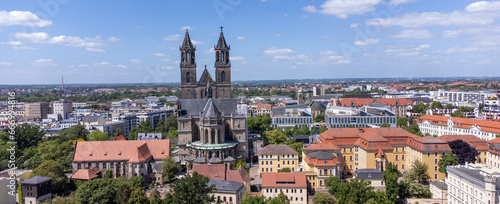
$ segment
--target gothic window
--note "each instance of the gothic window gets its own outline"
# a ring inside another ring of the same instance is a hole
[[[190,83],[190,72],[187,72],[186,75],[186,83]]]
[[[208,131],[209,130],[205,129],[204,138],[204,143],[208,143]]]
[[[186,54],[186,62],[188,62],[189,64],[190,60],[190,54],[188,51]]]
[[[224,70],[223,72],[222,70],[221,77],[221,82],[225,82],[225,75],[226,75]]]
[[[224,62],[225,61],[225,57],[224,52],[220,52],[221,58],[221,62]]]
[[[211,137],[212,141],[211,142],[212,144],[215,143],[215,131],[213,128],[211,131]]]

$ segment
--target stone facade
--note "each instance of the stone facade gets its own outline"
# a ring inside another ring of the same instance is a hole
[[[213,98],[231,98],[231,66],[229,53],[230,47],[226,43],[221,26],[221,31],[218,43],[214,48],[215,54],[215,81],[213,80],[208,71],[206,65],[202,75],[199,81],[197,81],[196,69],[197,69],[195,54],[196,50],[191,41],[188,31],[187,29],[183,43],[179,48],[181,56],[180,68],[181,72],[181,97],[184,99],[205,99],[209,91],[213,94]]]

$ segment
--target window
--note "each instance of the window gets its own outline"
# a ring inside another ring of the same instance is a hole
[[[399,150],[398,146],[397,148],[396,146],[396,152],[400,151]],[[395,138],[394,140],[396,140]]]
[[[350,170],[353,170],[353,166],[351,164],[350,166]]]
[[[434,176],[434,180],[435,178],[437,181],[438,177],[438,174],[435,174]]]
[[[435,152],[435,156],[437,157],[438,156],[438,152]]]
[[[353,159],[351,155],[350,157],[350,161],[353,161]]]
[[[430,152],[428,152],[428,157],[430,157]]]
[[[396,155],[395,158],[395,160],[399,160],[399,155]]]
[[[405,165],[403,163],[401,166],[402,171],[403,170],[405,169]]]
[[[435,159],[435,164],[438,164],[438,159]]]
[[[400,159],[405,160],[405,155],[402,155],[402,158]]]
[[[395,165],[396,169],[398,169],[398,164]]]
[[[435,168],[435,171],[438,171],[438,166],[435,166],[434,170]]]

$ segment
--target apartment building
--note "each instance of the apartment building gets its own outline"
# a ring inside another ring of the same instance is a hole
[[[410,169],[414,161],[418,160],[429,166],[428,172],[432,180],[438,180],[442,179],[446,176],[438,171],[437,164],[440,156],[451,150],[446,142],[432,137],[421,137],[410,133],[400,128],[392,128],[340,128],[330,129],[320,134],[318,138],[317,142],[322,144],[327,143],[332,143],[336,145],[340,148],[340,172],[343,174],[351,174],[358,169],[377,169],[381,171],[385,171],[389,162],[392,162],[399,171],[404,172]]]
[[[61,116],[63,119],[67,119],[71,117],[70,115],[73,111],[73,105],[71,100],[61,99],[60,100],[54,101],[53,100],[52,106],[53,114],[57,114]]]
[[[47,119],[47,115],[51,113],[51,110],[50,103],[46,102],[43,102],[39,103],[26,103],[25,106],[24,117],[30,117],[42,119]]]
[[[445,135],[473,135],[481,139],[485,140],[489,140],[494,139],[496,135],[500,134],[500,122],[461,118],[445,116],[431,115],[425,115],[417,119],[417,124],[419,125],[419,129],[423,134],[428,133],[432,135],[436,135],[440,136]]]
[[[290,201],[290,204],[305,204],[308,202],[307,193],[307,189],[306,174],[302,172],[266,172],[262,174],[262,187],[261,191],[263,196],[267,198],[273,198],[278,196],[282,191]]]
[[[299,170],[299,161],[298,154],[296,150],[286,145],[280,144],[282,145],[270,145],[266,146],[259,151],[259,175],[265,172],[279,172],[283,168],[290,168],[292,172]]]
[[[306,126],[311,130],[313,123],[313,117],[311,113],[311,107],[305,104],[299,105],[293,105],[282,107],[273,108],[271,117],[272,121],[271,126],[276,129],[285,129],[286,127],[293,128],[295,125],[302,129],[302,126]]]
[[[500,168],[488,166],[480,164],[465,164],[467,165],[447,166],[448,177],[445,179],[448,186],[448,203],[453,204],[494,204],[499,203],[500,199],[499,188],[500,190]]]
[[[371,106],[364,106],[359,109],[355,108],[347,107],[334,106],[328,107],[325,113],[325,123],[327,128],[331,128],[362,127],[360,128],[369,127],[375,127],[380,126],[384,123],[388,124],[392,127],[396,127],[397,119],[396,115],[391,111],[383,106],[369,105]]]
[[[307,183],[307,187],[308,191],[313,192],[319,189],[326,190],[326,179],[331,176],[340,176],[341,161],[339,157],[340,157],[340,147],[332,143],[324,143],[320,144],[311,144],[303,148],[302,155],[303,160],[302,163],[302,171],[306,173]]]

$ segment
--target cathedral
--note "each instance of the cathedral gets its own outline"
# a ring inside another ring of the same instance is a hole
[[[178,155],[181,162],[186,165],[187,170],[191,170],[194,164],[225,164],[226,169],[233,169],[239,160],[245,160],[248,156],[248,123],[245,104],[239,104],[237,99],[231,99],[231,66],[229,56],[230,47],[226,43],[221,26],[221,33],[217,44],[214,48],[215,52],[215,82],[211,77],[206,67],[198,82],[196,78],[196,62],[195,53],[196,49],[191,42],[187,29],[183,43],[179,50],[181,54],[181,60],[180,64],[181,74],[181,98],[178,102],[178,144],[179,148]]]
[[[183,43],[179,48],[181,55],[180,70],[181,68],[181,97],[184,99],[205,99],[210,88],[212,94],[211,98],[231,98],[231,66],[229,54],[230,46],[227,45],[223,34],[222,28],[221,26],[221,31],[217,45],[214,46],[215,56],[215,81],[213,80],[208,71],[206,65],[199,81],[197,81],[196,69],[197,69],[195,53],[196,49],[191,42],[188,31],[187,29]]]

